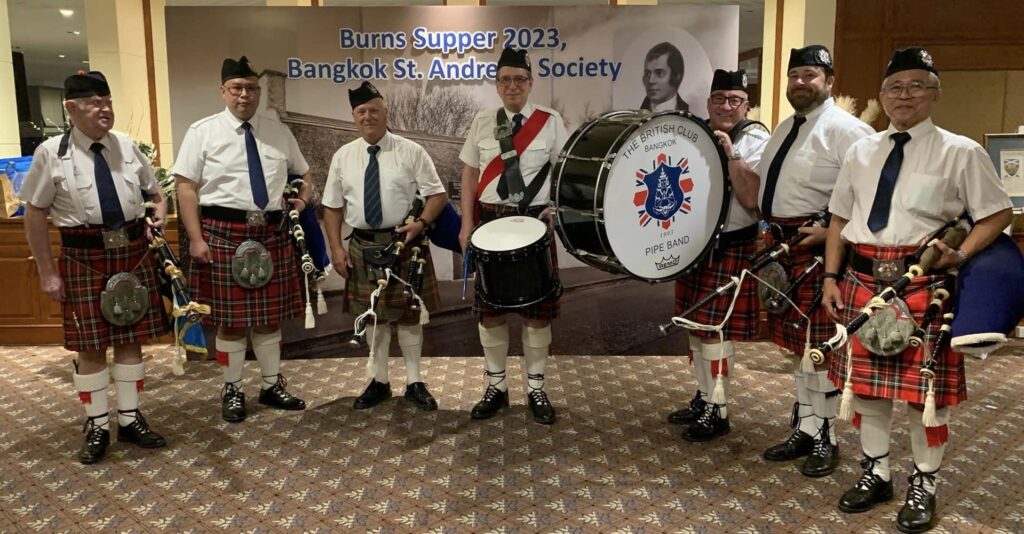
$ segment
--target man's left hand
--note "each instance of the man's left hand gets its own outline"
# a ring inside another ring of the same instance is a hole
[[[732,156],[734,152],[734,148],[732,144],[731,140],[728,134],[719,130],[715,130],[714,134],[723,148],[725,154],[728,157]]]
[[[426,226],[422,221],[413,221],[402,226],[396,227],[396,232],[405,234],[404,244],[408,244],[425,230]]]
[[[827,238],[828,228],[815,226],[806,226],[798,228],[798,232],[807,235],[807,237],[796,244],[795,247],[809,247],[825,243]]]
[[[940,270],[959,266],[961,262],[961,258],[957,251],[938,239],[931,244],[941,251],[941,255],[937,261],[932,266],[932,270]]]
[[[286,201],[291,205],[291,209],[294,209],[297,213],[301,213],[307,206],[307,202],[301,198],[291,198]]]
[[[546,222],[549,227],[552,231],[555,229],[555,220],[553,208],[549,206],[550,207],[545,208],[538,217],[539,220]]]

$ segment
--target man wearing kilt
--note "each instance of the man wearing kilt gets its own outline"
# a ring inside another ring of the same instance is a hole
[[[924,238],[966,211],[976,224],[956,251],[940,242],[936,246],[943,252],[933,271],[959,267],[991,243],[1012,220],[1011,203],[986,151],[973,141],[934,126],[929,114],[941,95],[940,80],[930,54],[920,47],[894,51],[880,90],[880,100],[891,122],[888,129],[855,143],[847,155],[829,205],[833,216],[827,240],[827,277],[822,305],[835,321],[849,321],[875,295],[891,284],[890,278],[906,272],[905,259]],[[897,516],[897,528],[903,532],[921,532],[934,527],[936,479],[948,438],[949,409],[967,398],[962,354],[947,350],[935,355],[933,387],[935,418],[927,427],[922,419],[930,386],[920,371],[933,350],[938,321],[929,326],[924,347],[910,347],[892,357],[872,353],[854,336],[851,357],[832,357],[830,375],[836,385],[849,384],[853,392],[854,422],[860,433],[864,472],[858,482],[839,499],[839,510],[851,513],[864,512],[893,497],[889,457],[893,400],[908,401],[913,469],[904,505]],[[921,321],[930,299],[928,287],[942,278],[941,272],[914,280],[903,297],[915,321]],[[836,277],[845,255],[850,271],[841,284]],[[983,313],[979,310],[961,310],[957,313]]]
[[[284,188],[289,174],[302,175],[306,182],[297,198],[288,201],[298,212],[306,207],[310,196],[309,168],[290,130],[275,118],[257,113],[260,95],[258,76],[244,55],[239,60],[225,59],[222,66],[220,91],[226,109],[192,124],[184,138],[172,170],[177,182],[180,219],[187,233],[188,251],[184,263],[194,298],[211,306],[211,321],[218,326],[215,357],[223,368],[222,417],[227,422],[242,422],[246,417],[245,397],[240,387],[249,334],[261,374],[259,403],[278,409],[303,410],[306,403],[286,391],[286,382],[280,371],[281,343],[280,322],[302,315],[299,268],[285,218]]]
[[[733,190],[726,225],[708,262],[677,281],[675,287],[675,311],[677,315],[723,285],[749,265],[748,257],[756,251],[758,234],[756,211],[760,177],[752,170],[757,166],[769,136],[768,132],[758,128],[737,132],[735,143],[730,135],[745,118],[749,108],[746,73],[742,70],[731,72],[719,69],[714,72],[708,104],[709,123],[728,157],[729,177]],[[690,405],[669,415],[669,422],[690,425],[681,435],[685,440],[697,442],[708,441],[729,432],[726,397],[734,352],[733,340],[745,341],[756,337],[759,308],[755,284],[743,284],[736,300],[732,316],[721,332],[695,331],[689,335],[689,344],[698,390]],[[732,300],[732,294],[720,296],[688,318],[706,325],[717,325],[723,321]],[[721,396],[710,402],[711,394],[720,381]]]
[[[785,239],[797,232],[810,234],[779,262],[793,280],[824,253],[825,228],[800,228],[811,215],[826,208],[846,151],[857,140],[873,133],[873,129],[838,107],[830,96],[834,78],[832,57],[827,48],[820,45],[811,45],[800,49],[792,49],[788,67],[787,98],[796,113],[779,124],[768,143],[757,169],[761,179],[760,211],[765,220],[780,226]],[[769,327],[775,343],[785,352],[796,356],[794,374],[797,393],[791,423],[794,430],[786,440],[765,450],[762,457],[770,461],[787,461],[806,456],[800,470],[805,476],[818,477],[832,474],[838,462],[838,447],[833,427],[838,408],[840,391],[830,382],[825,365],[809,373],[802,373],[799,362],[808,341],[813,345],[828,339],[834,334],[834,329],[824,310],[811,306],[821,287],[822,281],[820,267],[789,296],[798,309],[790,307],[781,314],[769,314]],[[802,319],[801,312],[809,317],[809,322]]]
[[[128,136],[111,132],[115,120],[109,86],[101,72],[94,71],[66,78],[64,107],[73,126],[65,135],[49,139],[37,148],[19,195],[26,203],[25,226],[28,242],[35,258],[43,292],[61,303],[65,349],[77,352],[73,382],[86,411],[85,441],[78,453],[79,462],[90,465],[102,459],[110,442],[107,393],[111,375],[115,380],[118,420],[118,440],[147,448],[164,447],[166,439],[150,429],[138,408],[144,379],[141,343],[170,331],[160,294],[156,262],[149,256],[144,200],[155,201],[154,226],[162,226],[167,209],[152,167]],[[60,265],[55,265],[47,228],[47,214],[61,233]],[[108,372],[106,350],[113,345],[114,364]]]
[[[366,247],[389,245],[397,234],[402,234],[407,245],[430,228],[447,202],[447,196],[430,156],[421,145],[388,131],[388,114],[384,98],[370,82],[363,82],[359,88],[348,91],[353,117],[360,134],[359,138],[339,148],[332,158],[322,203],[326,207],[324,224],[331,249],[333,267],[346,281],[345,303],[347,311],[359,316],[369,310],[371,294],[377,287],[377,279],[370,276],[364,259]],[[373,311],[376,315],[376,323],[369,337],[373,355],[373,375],[369,384],[354,402],[354,409],[368,409],[392,396],[388,373],[388,359],[392,333],[391,323],[397,323],[397,336],[406,366],[405,398],[423,410],[436,410],[438,405],[419,375],[424,332],[418,311],[410,307],[411,300],[403,294],[404,285],[391,278]],[[428,245],[422,245],[421,257],[425,260],[424,281],[420,296],[426,309],[436,309],[439,304],[439,295]],[[399,255],[400,276],[407,278],[413,246],[405,246]],[[408,222],[407,217],[416,199],[417,190],[427,198],[421,215]],[[342,244],[341,229],[343,221],[353,229],[347,253]]]
[[[480,224],[505,216],[526,215],[551,221],[550,211],[547,207],[551,186],[548,172],[568,137],[563,120],[557,111],[527,102],[533,83],[530,60],[526,51],[505,48],[499,58],[496,85],[503,107],[482,110],[475,115],[460,155],[463,164],[461,193],[462,223],[460,238],[463,251],[467,250],[469,237],[477,222],[472,215],[478,212]],[[551,321],[559,315],[559,296],[555,295],[531,307],[517,310],[524,320],[522,339],[526,363],[529,405],[535,421],[542,424],[554,424],[555,412],[543,389],[545,365],[551,341]],[[505,371],[509,342],[509,331],[504,314],[475,299],[474,308],[481,318],[478,328],[485,359],[485,372],[489,382],[482,399],[473,407],[472,419],[488,419],[509,404]],[[506,140],[509,128],[514,145],[524,145],[525,149],[512,151],[503,159],[500,137]],[[555,240],[552,240],[552,259],[556,260]]]

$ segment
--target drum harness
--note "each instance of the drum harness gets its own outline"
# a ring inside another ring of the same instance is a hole
[[[289,203],[290,208],[287,214],[289,223],[289,232],[292,237],[297,251],[300,257],[300,267],[304,284],[305,296],[305,329],[315,328],[315,319],[312,308],[310,288],[310,278],[316,284],[317,300],[317,314],[322,315],[328,312],[321,285],[326,278],[326,272],[318,270],[308,250],[305,237],[305,233],[301,225],[298,211]],[[288,182],[283,195],[286,200],[298,199],[300,190],[305,184],[304,180],[298,178]]]
[[[399,262],[401,253],[405,245],[405,235],[393,231],[392,240],[388,245],[364,247],[363,252],[364,267],[376,278],[377,287],[371,292],[369,305],[366,311],[355,318],[353,335],[349,343],[358,347],[365,338],[368,323],[372,317],[374,332],[376,330],[378,319],[375,309],[381,295],[393,280],[403,285],[403,294],[411,301],[409,305],[410,309],[419,311],[419,325],[429,324],[429,311],[419,294],[422,290],[426,260],[421,252],[428,246],[426,233],[422,233],[410,243],[412,253],[409,262],[408,280],[402,279],[399,274]],[[423,199],[417,198],[413,203],[405,220],[407,225],[421,216],[424,206]],[[374,373],[375,343],[370,342],[366,367],[367,377],[373,379]]]

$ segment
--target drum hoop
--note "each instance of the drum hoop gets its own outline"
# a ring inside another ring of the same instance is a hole
[[[476,298],[489,307],[499,311],[504,310],[517,310],[526,308],[537,305],[558,294],[563,290],[559,280],[556,275],[552,288],[543,296],[526,303],[511,305],[501,305],[490,301],[484,297],[482,292],[478,291],[476,294]]]
[[[507,217],[499,217],[499,218],[477,225],[472,231],[467,239],[467,247],[473,249],[473,256],[480,254],[487,255],[494,255],[514,253],[528,248],[535,245],[540,242],[547,240],[546,246],[550,246],[551,233],[545,231],[542,235],[540,240],[529,243],[521,247],[513,249],[501,251],[495,251],[483,249],[473,245],[473,237],[478,230],[490,222],[496,221]]]

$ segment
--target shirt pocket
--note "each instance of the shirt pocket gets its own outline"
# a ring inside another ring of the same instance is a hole
[[[900,207],[914,213],[928,215],[936,215],[942,213],[943,207],[944,191],[946,184],[945,180],[940,176],[923,173],[910,173],[899,177],[899,182],[897,200]]]
[[[275,177],[287,177],[288,167],[288,162],[287,155],[272,146],[266,145],[261,150],[261,160],[263,165],[264,177],[268,182]]]
[[[493,159],[501,153],[499,141],[490,137],[485,137],[479,142],[478,146],[480,159],[479,162],[481,172],[490,164]]]
[[[86,212],[92,212],[99,213],[99,204],[98,191],[95,182],[95,177],[87,176],[76,171],[73,183],[69,184],[70,190],[72,195],[77,195],[81,206]]]
[[[136,159],[126,159],[123,163],[123,172],[121,177],[126,184],[126,188],[128,193],[126,198],[122,199],[122,204],[129,208],[128,213],[125,214],[126,218],[131,219],[135,217],[138,212],[138,208],[143,200],[141,196],[141,174],[143,167],[141,163]]]

